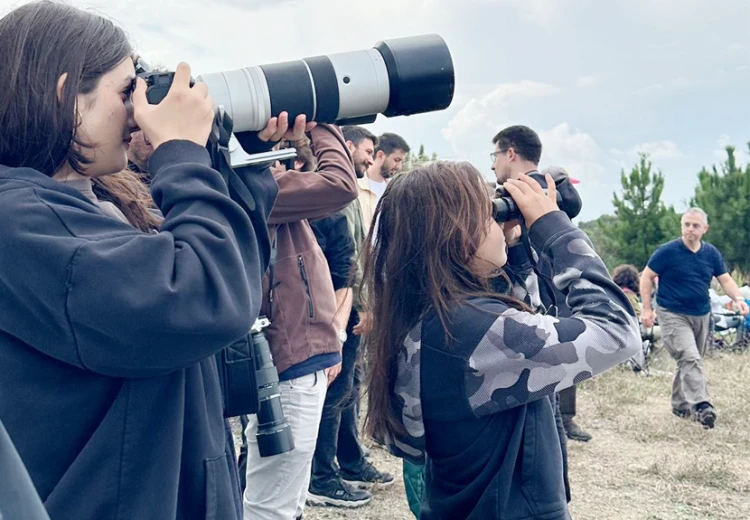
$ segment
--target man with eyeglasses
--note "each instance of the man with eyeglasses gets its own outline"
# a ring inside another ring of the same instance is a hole
[[[492,169],[495,173],[498,185],[503,185],[508,179],[516,179],[521,176],[537,172],[542,152],[542,143],[537,133],[527,126],[515,125],[504,129],[493,138],[495,149],[490,155],[492,162]],[[566,436],[573,440],[585,442],[591,440],[592,436],[577,425],[573,419],[576,414],[576,387],[573,386],[559,393],[560,409]],[[568,308],[558,302],[552,302],[556,303],[561,315],[566,313]],[[510,237],[506,237],[509,247],[514,242],[518,242]],[[579,182],[571,178],[571,184]],[[547,308],[550,302],[543,302]]]

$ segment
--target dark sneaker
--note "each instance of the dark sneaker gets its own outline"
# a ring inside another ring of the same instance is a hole
[[[680,418],[686,419],[690,418],[691,414],[692,413],[688,410],[673,408],[672,413],[676,416]]]
[[[582,442],[589,442],[592,438],[591,434],[581,429],[572,419],[564,419],[563,424],[566,435],[569,439]]]
[[[356,474],[349,473],[343,470],[339,472],[344,482],[360,488],[367,489],[373,486],[382,487],[389,487],[394,481],[394,477],[388,473],[378,471],[371,463],[366,462],[361,471]]]
[[[716,414],[712,406],[708,403],[704,403],[697,408],[695,414],[695,420],[701,424],[706,429],[710,429],[714,428],[715,423],[716,419]]]
[[[356,508],[364,506],[371,501],[372,497],[371,493],[365,490],[355,488],[338,478],[334,478],[323,486],[317,487],[311,481],[306,500],[307,504],[314,506],[331,506],[349,508]]]

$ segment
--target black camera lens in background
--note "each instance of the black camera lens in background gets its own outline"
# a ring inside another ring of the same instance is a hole
[[[255,367],[255,379],[257,387],[258,406],[257,417],[258,425],[256,437],[259,451],[261,457],[267,457],[287,452],[294,449],[294,444],[291,427],[286,419],[283,411],[277,370],[273,362],[269,345],[264,333],[253,331],[252,335]]]
[[[389,117],[423,113],[445,109],[452,103],[455,87],[455,78],[452,58],[445,42],[440,36],[432,34],[378,42],[372,49],[313,57],[289,62],[249,67],[231,71],[205,74],[195,79],[207,84],[216,106],[221,105],[234,122],[234,132],[260,131],[271,117],[285,111],[289,113],[291,122],[300,114],[306,114],[308,121],[343,124],[364,124],[374,122],[379,113]]]

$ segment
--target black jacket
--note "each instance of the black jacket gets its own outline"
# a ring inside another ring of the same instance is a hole
[[[333,286],[335,291],[351,286],[350,280],[354,261],[354,242],[350,233],[346,217],[342,211],[325,218],[310,222],[312,229],[329,265]]]
[[[258,207],[248,214],[230,198],[223,178],[211,168],[207,150],[191,142],[173,141],[161,145],[150,159],[153,199],[165,217],[159,234],[146,234],[106,215],[79,192],[36,171],[0,167],[0,220],[7,223],[0,230],[0,415],[52,519],[240,519],[242,515],[236,467],[226,436],[221,393],[214,353],[247,333],[260,308],[261,281],[270,253],[266,221],[278,189],[270,173],[240,172]]]

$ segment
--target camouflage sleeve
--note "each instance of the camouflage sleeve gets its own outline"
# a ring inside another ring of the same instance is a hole
[[[565,318],[558,318],[511,309],[498,302],[496,309],[499,315],[470,354],[465,378],[467,399],[474,413],[479,416],[500,412],[541,398],[554,392],[562,390],[601,373],[631,357],[640,347],[641,341],[637,322],[626,296],[612,281],[605,266],[594,250],[586,234],[575,227],[563,212],[554,212],[543,217],[531,227],[530,236],[532,245],[552,266],[552,282],[565,295],[573,316]]]
[[[511,282],[511,294],[516,298],[522,301],[532,308],[536,312],[544,312],[544,308],[542,304],[541,297],[537,275],[534,271],[532,262],[523,245],[520,243],[513,246],[508,249],[508,261],[504,269]]]

